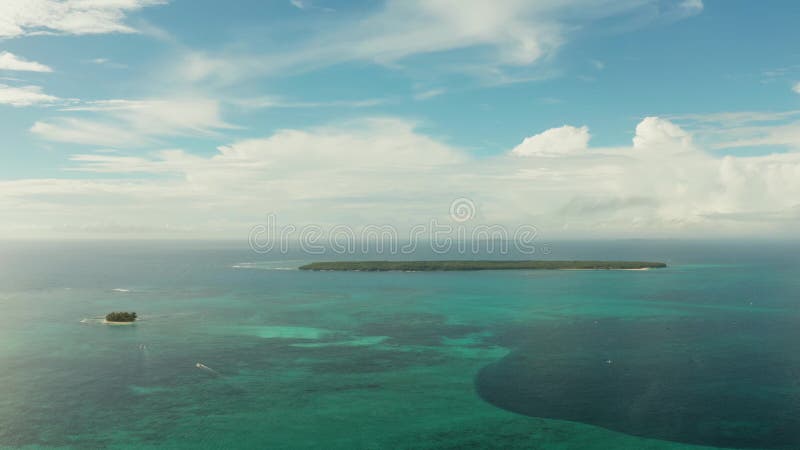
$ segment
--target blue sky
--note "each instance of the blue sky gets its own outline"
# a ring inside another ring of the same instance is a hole
[[[800,4],[789,1],[759,2],[698,0],[542,1],[304,1],[12,0],[0,5],[0,159],[0,205],[13,210],[0,224],[1,229],[21,235],[169,235],[178,232],[195,237],[237,237],[270,212],[296,223],[412,223],[447,212],[448,199],[464,196],[475,199],[488,223],[533,223],[554,235],[601,236],[789,233],[799,216],[796,152],[800,146]]]

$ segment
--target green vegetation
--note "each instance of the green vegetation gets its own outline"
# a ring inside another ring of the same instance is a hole
[[[622,261],[536,261],[532,260],[510,261],[464,261],[452,260],[450,261],[350,261],[328,262],[315,262],[302,266],[298,269],[319,271],[323,270],[338,271],[457,271],[480,270],[607,270],[665,268],[667,264],[658,262]]]
[[[134,322],[138,315],[134,312],[112,312],[107,314],[105,318],[106,322]]]

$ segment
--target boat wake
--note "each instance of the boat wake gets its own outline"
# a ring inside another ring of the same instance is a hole
[[[89,324],[103,324],[105,319],[104,317],[93,317],[89,318],[83,318],[80,322],[80,323]]]
[[[197,361],[196,366],[197,368],[205,371],[215,376],[220,377],[221,375],[220,373],[203,364]]]

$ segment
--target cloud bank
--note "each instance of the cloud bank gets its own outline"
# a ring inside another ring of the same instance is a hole
[[[135,33],[135,29],[124,22],[127,14],[146,7],[166,3],[164,0],[4,0],[0,4],[0,39],[39,34],[74,34]]]
[[[286,129],[262,138],[242,140],[218,148],[214,155],[202,156],[179,150],[166,150],[147,155],[82,153],[72,156],[68,170],[78,173],[103,174],[103,178],[37,179],[0,182],[0,206],[11,213],[4,223],[9,232],[23,230],[56,233],[47,224],[59,223],[62,230],[99,229],[112,218],[117,229],[171,230],[187,237],[246,237],[249,228],[273,212],[281,223],[364,226],[368,224],[391,224],[401,228],[435,219],[447,221],[450,202],[459,196],[471,199],[478,208],[477,223],[510,225],[533,224],[546,236],[612,237],[694,235],[714,236],[792,233],[800,210],[800,152],[787,152],[755,157],[717,156],[695,143],[692,134],[665,118],[647,117],[638,124],[630,145],[618,147],[591,147],[588,127],[562,126],[533,135],[500,156],[480,158],[419,132],[413,123],[397,118],[371,118],[307,129]]]

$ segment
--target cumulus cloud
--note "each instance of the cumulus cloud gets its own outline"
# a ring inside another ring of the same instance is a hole
[[[47,140],[105,146],[118,146],[125,147],[154,142],[158,136],[171,136],[193,134],[211,134],[220,129],[229,129],[234,127],[221,119],[218,101],[200,98],[186,99],[164,99],[128,100],[120,99],[89,102],[76,106],[64,108],[64,112],[90,114],[92,118],[88,118],[68,116],[36,122],[31,129],[34,134]]]
[[[645,149],[671,151],[680,151],[692,148],[692,138],[688,133],[675,124],[668,120],[657,117],[646,117],[637,125],[635,135],[633,139],[633,147],[639,149]]]
[[[512,154],[520,156],[555,156],[572,154],[586,150],[588,147],[588,143],[591,138],[588,127],[584,126],[579,128],[567,125],[550,129],[538,134],[525,138],[523,142],[512,150]]]
[[[44,93],[40,86],[26,86],[16,87],[0,84],[0,104],[6,104],[18,107],[37,105],[42,105],[51,104],[59,100],[57,97]]]
[[[43,64],[36,62],[27,60],[7,51],[0,52],[0,70],[19,71],[46,72],[52,72],[51,68]]]
[[[796,82],[798,83],[795,83],[792,89],[795,93],[800,94],[800,82]]]
[[[165,0],[115,0],[111,1],[97,0],[3,0],[0,4],[0,38],[10,38],[34,34],[52,33],[59,34],[77,34],[132,33],[137,31],[125,23],[126,15],[145,7],[165,3]]]
[[[588,147],[588,130],[565,126],[537,134],[548,138],[539,148],[549,157],[522,157],[512,149],[500,156],[475,158],[466,151],[420,133],[415,124],[401,119],[373,118],[312,128],[281,130],[269,136],[232,142],[210,155],[198,155],[175,149],[144,155],[84,153],[70,157],[70,179],[23,180],[0,182],[0,208],[13,212],[3,226],[62,224],[77,229],[115,217],[116,225],[158,230],[168,223],[175,229],[192,229],[196,236],[246,236],[251,225],[263,222],[267,214],[274,213],[283,224],[352,225],[391,224],[401,229],[432,220],[448,221],[449,206],[454,198],[467,197],[477,205],[479,223],[533,224],[546,236],[636,236],[704,234],[714,235],[793,232],[800,206],[800,151],[755,157],[715,156],[692,141],[690,133],[664,118],[643,119],[637,127],[635,144],[621,147]],[[80,172],[105,174],[103,179],[75,179]]]

